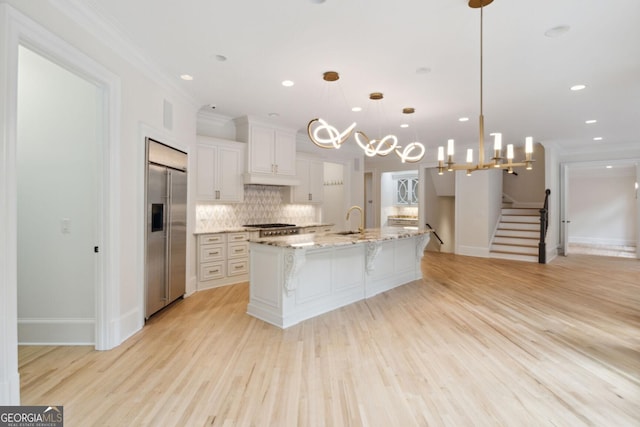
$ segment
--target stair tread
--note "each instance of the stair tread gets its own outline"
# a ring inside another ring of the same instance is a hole
[[[537,257],[537,255],[529,254],[519,252],[500,250],[491,250],[490,253],[497,253],[513,255],[522,256]]]
[[[539,230],[535,229],[529,229],[511,228],[506,228],[498,227],[497,230],[501,230],[506,231],[506,230],[513,231],[520,231],[535,232],[539,232]]]
[[[526,244],[516,243],[506,243],[494,242],[493,245],[507,246],[520,247],[532,248],[536,248],[539,246],[535,245]]]
[[[498,237],[502,238],[519,239],[538,240],[539,240],[539,237],[535,236],[527,236],[509,235],[497,234],[493,237],[498,238]]]
[[[540,224],[540,222],[522,221],[500,221],[500,224],[532,224],[537,225],[535,224]]]

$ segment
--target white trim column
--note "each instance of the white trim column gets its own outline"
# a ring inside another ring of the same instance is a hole
[[[7,64],[0,68],[0,99],[5,101],[0,103],[0,172],[0,405],[20,405],[20,385],[18,369],[17,344],[17,238],[16,166],[15,134],[17,86],[8,83],[17,80],[17,48],[13,48],[18,42],[10,15],[11,9],[7,4],[0,4],[0,56],[0,64]]]

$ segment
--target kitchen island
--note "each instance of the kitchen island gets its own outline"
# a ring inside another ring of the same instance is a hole
[[[250,299],[246,313],[281,328],[287,328],[302,321],[422,278],[420,264],[424,249],[430,238],[430,230],[396,227],[379,229],[367,229],[362,232],[330,233],[321,235],[305,234],[292,236],[254,239],[250,243]]]

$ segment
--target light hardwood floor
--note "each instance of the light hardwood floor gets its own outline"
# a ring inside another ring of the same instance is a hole
[[[424,279],[299,324],[284,331],[245,315],[249,286],[242,284],[200,292],[154,317],[143,330],[112,351],[97,352],[87,347],[23,347],[19,349],[23,404],[64,405],[65,426],[109,425],[114,426],[603,426],[640,426],[640,260],[579,255],[558,259],[549,265],[428,253],[423,260]]]

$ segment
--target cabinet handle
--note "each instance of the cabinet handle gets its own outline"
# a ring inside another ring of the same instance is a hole
[[[308,200],[311,201],[312,199],[312,193],[308,193]]]
[[[241,265],[236,265],[235,264],[234,269],[240,269],[244,267]]]
[[[220,198],[220,192],[221,191],[217,190],[215,192],[215,197],[218,201]]]
[[[234,251],[235,253],[239,253],[245,251],[242,249],[235,249]]]
[[[209,274],[212,274],[217,273],[220,271],[217,269],[215,270],[209,270]]]
[[[275,164],[275,173],[278,173],[278,166],[279,165]]]

